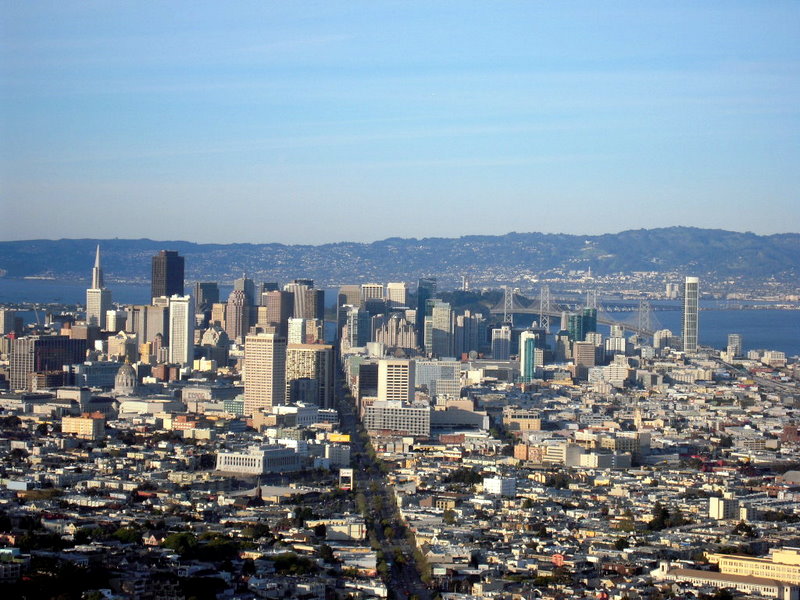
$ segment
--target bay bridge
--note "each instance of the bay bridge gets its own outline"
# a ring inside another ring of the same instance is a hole
[[[552,299],[548,287],[542,288],[539,299],[532,300],[506,286],[504,294],[499,303],[490,309],[492,315],[503,315],[504,321],[511,322],[514,315],[539,315],[539,325],[550,331],[554,330],[549,326],[553,319],[560,319],[563,313],[573,313],[587,307],[597,309],[597,323],[609,326],[621,326],[624,330],[646,338],[652,338],[655,331],[662,328],[653,314],[649,300],[640,300],[637,305],[622,302],[616,303],[610,302],[598,303],[596,293],[592,292],[587,293],[587,300],[585,304],[575,301]],[[621,319],[615,315],[626,312],[629,318]]]

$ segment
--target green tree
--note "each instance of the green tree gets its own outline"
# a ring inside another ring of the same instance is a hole
[[[198,545],[198,541],[195,535],[189,532],[181,532],[168,535],[163,541],[162,546],[171,549],[182,556],[190,554]]]
[[[24,449],[20,448],[15,448],[9,452],[9,457],[13,463],[18,464],[24,462],[30,454]]]
[[[756,531],[752,526],[742,521],[737,524],[733,530],[733,533],[739,535],[750,538],[754,538],[758,535]]]
[[[482,475],[469,467],[461,467],[443,478],[443,483],[456,483],[474,485],[483,481]]]
[[[0,417],[0,428],[5,429],[15,430],[19,428],[22,422],[18,416],[14,415],[11,415],[7,417]]]
[[[138,528],[132,527],[120,527],[112,534],[114,538],[123,543],[137,543],[141,541],[142,537],[142,533]]]
[[[322,544],[319,551],[320,557],[324,561],[328,563],[332,563],[336,561],[332,548],[326,544]]]
[[[247,526],[242,529],[242,537],[249,539],[257,539],[268,536],[270,533],[269,527],[266,523],[258,522]]]

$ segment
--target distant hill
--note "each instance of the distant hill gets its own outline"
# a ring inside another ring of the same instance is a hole
[[[445,283],[458,281],[462,274],[468,274],[474,284],[500,283],[543,274],[590,268],[595,275],[643,271],[686,273],[762,281],[773,279],[787,284],[800,279],[800,233],[760,236],[755,234],[684,227],[673,227],[591,236],[533,233],[511,233],[499,236],[466,236],[458,238],[390,239],[368,243],[339,243],[319,245],[249,244],[199,244],[183,241],[68,239],[0,242],[0,273],[7,277],[52,276],[58,279],[89,279],[96,244],[101,243],[104,269],[108,280],[149,281],[152,255],[162,249],[176,250],[186,258],[186,281],[205,280],[228,282],[244,273],[258,281],[285,281],[298,277],[313,278],[321,285],[368,281],[413,281],[424,275],[437,276]]]

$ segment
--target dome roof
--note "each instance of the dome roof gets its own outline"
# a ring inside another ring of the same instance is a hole
[[[127,362],[121,366],[116,375],[115,380],[115,392],[122,395],[131,394],[135,391],[138,381],[134,368]]]

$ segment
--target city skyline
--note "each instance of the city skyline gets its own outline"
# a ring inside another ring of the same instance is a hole
[[[598,10],[596,5],[418,3],[322,4],[238,3],[234,9],[176,3],[172,8],[128,3],[93,5],[66,2],[8,5],[0,47],[3,144],[0,161],[9,239],[109,236],[227,242],[325,243],[331,241],[505,233],[512,230],[593,234],[661,225],[692,225],[766,234],[800,230],[800,213],[795,209],[800,49],[794,26],[800,10],[796,3],[676,3],[646,6],[628,2]],[[131,219],[131,208],[160,218]]]

